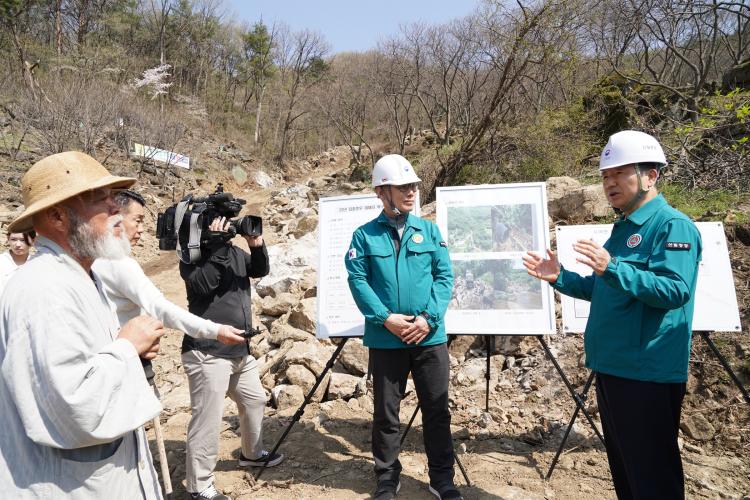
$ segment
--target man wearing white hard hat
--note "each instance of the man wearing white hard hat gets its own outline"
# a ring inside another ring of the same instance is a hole
[[[410,163],[402,155],[385,155],[375,165],[373,171],[373,186],[384,207],[380,216],[355,230],[345,261],[350,289],[355,302],[365,318],[364,344],[368,347],[373,378],[374,406],[372,445],[377,483],[374,498],[384,500],[394,498],[400,489],[399,434],[399,408],[405,392],[408,375],[412,374],[423,417],[424,444],[428,459],[430,485],[428,490],[439,499],[462,499],[454,484],[454,457],[448,401],[449,362],[444,317],[452,293],[453,275],[447,247],[436,225],[411,214],[416,200],[419,179]]]
[[[0,403],[3,429],[0,433],[0,488],[3,498],[46,498],[91,499],[97,498],[158,499],[162,497],[143,425],[161,411],[160,403],[147,383],[139,357],[155,358],[163,330],[161,323],[146,316],[136,316],[120,328],[103,292],[102,283],[90,267],[96,258],[119,258],[127,255],[128,246],[119,240],[122,222],[112,198],[113,190],[133,185],[135,179],[112,176],[96,159],[77,151],[51,155],[34,164],[23,177],[21,184],[25,211],[8,227],[11,232],[37,231],[36,254],[12,276],[0,302]]]
[[[627,130],[611,136],[600,157],[600,170],[605,193],[611,205],[620,215],[607,242],[602,246],[590,240],[579,240],[573,247],[581,255],[576,260],[592,268],[593,275],[583,277],[561,267],[551,250],[546,257],[530,252],[523,259],[530,275],[549,282],[562,293],[592,302],[585,333],[586,366],[596,372],[596,390],[610,468],[617,496],[621,499],[684,499],[684,475],[677,441],[682,401],[685,395],[697,274],[702,250],[700,233],[689,218],[669,205],[655,187],[660,171],[668,163],[656,138],[641,132]]]

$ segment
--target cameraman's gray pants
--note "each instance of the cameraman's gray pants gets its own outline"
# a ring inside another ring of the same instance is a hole
[[[222,358],[192,350],[182,354],[183,367],[188,377],[192,414],[187,430],[186,488],[188,492],[200,492],[213,483],[213,472],[217,462],[219,447],[219,437],[224,410],[225,394],[229,396],[237,405],[239,417],[242,455],[251,459],[259,457],[262,452],[262,422],[266,400],[266,394],[260,382],[256,359],[251,356],[230,359]]]

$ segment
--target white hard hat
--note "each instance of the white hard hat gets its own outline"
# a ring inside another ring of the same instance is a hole
[[[377,161],[374,166],[372,176],[372,186],[375,187],[387,185],[402,185],[421,182],[421,180],[416,174],[412,166],[408,160],[402,156],[397,154],[390,154],[384,156]]]
[[[668,165],[662,148],[658,141],[651,135],[639,131],[627,130],[611,135],[600,157],[599,170],[601,171],[626,165],[645,163],[660,163],[662,167]]]

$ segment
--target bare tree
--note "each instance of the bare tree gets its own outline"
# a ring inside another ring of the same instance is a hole
[[[348,147],[353,159],[357,164],[361,164],[365,157],[365,147],[369,153],[370,160],[374,162],[374,153],[368,138],[372,136],[371,110],[376,106],[373,102],[374,94],[371,87],[371,76],[368,69],[372,66],[372,60],[377,56],[371,54],[344,54],[336,56],[332,63],[333,80],[326,91],[317,100],[318,107],[333,125],[340,138]]]
[[[281,142],[278,155],[279,164],[283,162],[286,157],[294,129],[294,125],[297,120],[308,112],[307,108],[301,106],[300,102],[305,91],[321,82],[328,70],[328,65],[323,58],[328,51],[328,46],[321,34],[307,30],[303,30],[295,33],[283,32],[279,39],[279,47],[281,74],[281,83],[286,99],[286,108],[282,119]]]
[[[489,80],[485,85],[476,109],[481,110],[458,149],[439,169],[431,194],[432,199],[435,186],[448,184],[478,149],[487,135],[501,124],[506,123],[513,110],[517,86],[529,73],[532,67],[545,67],[555,52],[558,42],[555,29],[559,24],[560,15],[568,11],[569,3],[564,0],[547,0],[528,6],[518,0],[516,8],[511,8],[504,2],[493,0],[485,2],[484,6],[477,15],[478,35],[482,53],[482,61],[488,66]]]

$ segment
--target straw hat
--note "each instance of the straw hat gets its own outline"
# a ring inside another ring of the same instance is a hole
[[[87,191],[99,188],[127,188],[137,181],[133,178],[119,177],[111,175],[109,171],[91,156],[80,152],[70,151],[48,156],[33,165],[22,178],[21,186],[25,211],[7,227],[9,232],[24,232],[33,228],[32,216],[67,199]]]

